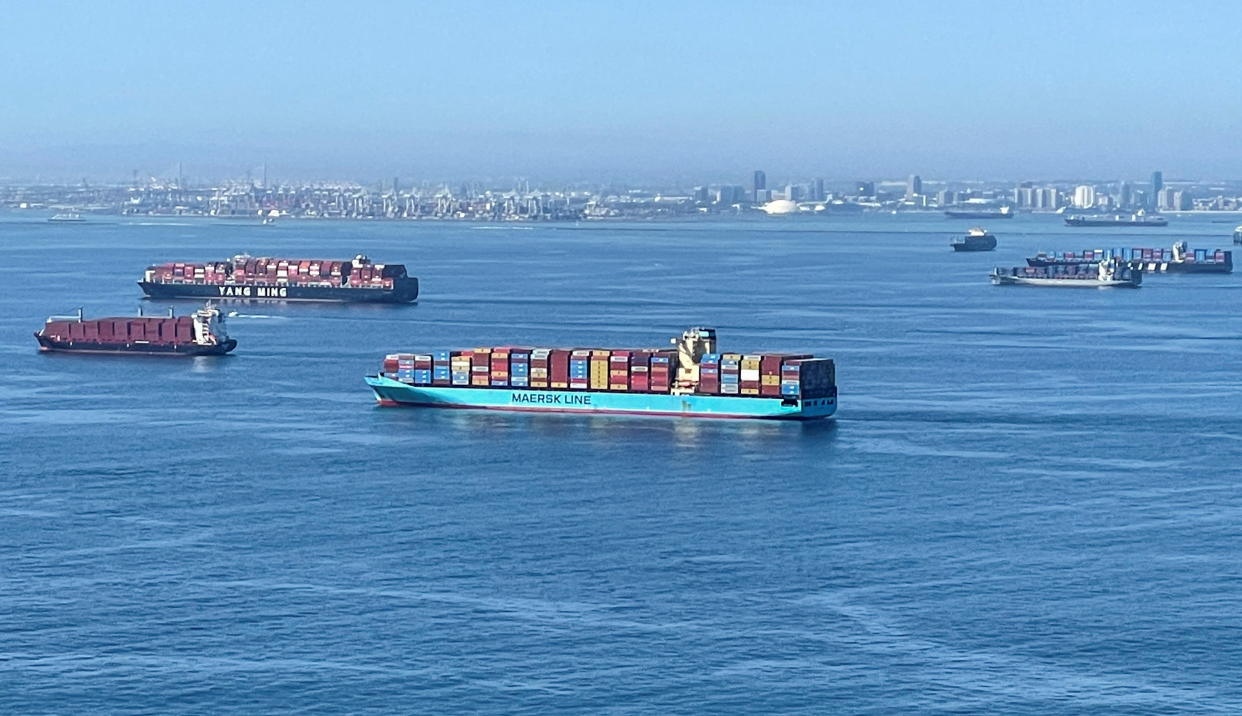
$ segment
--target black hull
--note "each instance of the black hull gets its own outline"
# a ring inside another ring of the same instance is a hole
[[[139,281],[139,285],[147,296],[153,299],[198,299],[253,301],[305,301],[328,302],[391,303],[409,303],[417,300],[419,288],[417,278],[397,279],[394,289],[304,286],[285,284],[188,284]]]
[[[994,251],[997,245],[995,239],[988,242],[974,242],[952,243],[951,245],[955,252],[979,252]]]
[[[54,341],[36,333],[35,336],[40,346],[40,351],[50,351],[97,354],[115,354],[161,356],[211,356],[224,355],[232,351],[237,346],[237,340],[229,339],[218,345],[199,345],[190,343],[172,344],[128,343],[89,341]]]

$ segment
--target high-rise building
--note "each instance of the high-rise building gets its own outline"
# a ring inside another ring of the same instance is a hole
[[[1123,209],[1131,208],[1132,203],[1132,188],[1129,182],[1123,180],[1120,184],[1117,200],[1118,206]]]
[[[955,190],[943,189],[937,194],[937,204],[942,207],[950,206],[956,203],[957,197]]]
[[[866,196],[868,197],[875,196],[875,183],[868,181],[858,181],[855,185],[855,193],[860,196]]]
[[[729,205],[742,202],[745,192],[744,187],[733,185],[721,185],[716,192],[716,204]]]
[[[815,178],[813,182],[812,201],[824,201],[826,197],[825,188],[825,182],[823,178]]]
[[[1151,176],[1152,193],[1159,193],[1164,187],[1163,176],[1162,171],[1154,171]]]
[[[760,192],[766,189],[766,173],[762,170],[757,170],[753,171],[752,199],[757,202],[760,201]]]
[[[1178,198],[1178,192],[1174,189],[1170,187],[1161,190],[1158,195],[1157,208],[1161,210],[1177,210]],[[1153,179],[1156,177],[1153,174]]]
[[[922,181],[920,175],[913,174],[908,177],[906,196],[907,199],[913,199],[914,197],[922,194]]]
[[[1081,185],[1075,188],[1073,199],[1073,205],[1077,208],[1089,208],[1094,207],[1096,203],[1095,192],[1095,187],[1088,185]]]
[[[693,195],[695,203],[707,203],[709,200],[709,191],[707,186],[696,186],[693,190]]]
[[[793,201],[800,201],[802,198],[802,187],[791,183],[786,185],[784,198]]]

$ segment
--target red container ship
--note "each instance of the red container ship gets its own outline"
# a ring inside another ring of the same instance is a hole
[[[408,303],[417,299],[419,288],[418,279],[410,276],[402,264],[376,264],[362,254],[350,260],[272,258],[238,255],[227,261],[200,263],[171,262],[148,267],[139,285],[148,296],[154,299],[193,298],[249,300]]]
[[[61,351],[66,352],[184,356],[223,355],[234,350],[237,340],[228,337],[224,317],[218,309],[208,306],[189,316],[174,317],[171,311],[168,317],[116,317],[84,319],[80,311],[76,317],[49,317],[40,331],[34,334],[41,351]]]

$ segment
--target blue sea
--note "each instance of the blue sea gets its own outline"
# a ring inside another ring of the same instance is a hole
[[[1066,229],[1054,215],[993,222],[997,252],[954,255],[947,242],[974,224],[927,214],[549,225],[294,221],[265,226],[216,220],[95,218],[82,225],[48,224],[43,214],[5,213],[0,227],[0,713],[808,713],[1236,713],[1242,709],[1242,275],[1149,276],[1140,290],[994,288],[986,274],[1036,251],[1191,243],[1192,248],[1227,248],[1236,218],[1174,217],[1166,229]],[[808,351],[837,359],[840,405],[837,419],[806,424],[377,408],[362,379],[388,352],[467,348],[479,345],[660,346],[692,324],[717,327],[722,351]],[[171,304],[142,301],[135,282],[149,262],[221,259],[243,251],[258,255],[371,258],[405,265],[423,281],[415,306],[229,303],[229,329],[240,345],[230,357],[186,359],[39,354],[32,336],[48,314],[122,315],[163,312]]]

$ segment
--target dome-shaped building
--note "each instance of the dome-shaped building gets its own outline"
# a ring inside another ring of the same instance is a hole
[[[785,215],[797,213],[799,211],[799,207],[797,203],[791,200],[785,199],[779,199],[767,203],[762,206],[762,210],[771,215]]]

